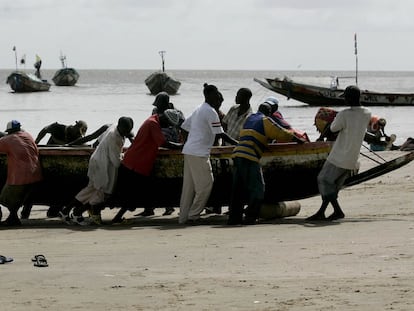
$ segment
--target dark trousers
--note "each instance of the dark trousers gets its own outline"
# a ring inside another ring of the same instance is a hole
[[[242,158],[238,157],[234,158],[233,175],[233,183],[229,211],[229,222],[241,222],[243,218],[244,206],[247,201],[246,218],[251,219],[258,219],[262,202],[264,197],[264,181],[261,167],[259,163]]]
[[[115,192],[118,199],[121,204],[121,208],[131,211],[135,210],[138,206],[142,206],[145,208],[151,207],[151,194],[153,190],[151,186],[151,179],[149,176],[145,176],[127,168],[121,164],[118,171],[118,176],[116,188]]]

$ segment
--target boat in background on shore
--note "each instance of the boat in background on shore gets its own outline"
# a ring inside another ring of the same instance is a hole
[[[79,75],[77,71],[73,68],[68,68],[65,61],[66,61],[66,56],[65,56],[61,54],[60,59],[62,64],[62,68],[57,71],[56,72],[53,77],[52,80],[56,86],[74,86],[77,82],[79,78]]]
[[[331,87],[326,87],[307,84],[296,82],[287,77],[282,78],[268,78],[264,81],[256,78],[253,79],[264,87],[279,94],[286,96],[288,100],[291,98],[307,104],[311,106],[325,107],[340,106],[346,106],[343,96],[344,89],[338,88],[336,83],[331,83]],[[414,93],[384,93],[365,90],[361,90],[361,96],[360,101],[363,106],[414,106]]]
[[[42,62],[40,57],[36,54],[36,61],[34,65],[36,70],[35,74],[28,74],[24,72],[17,69],[17,55],[16,58],[16,71],[12,72],[7,78],[6,83],[9,84],[12,89],[16,92],[28,92],[49,91],[51,84],[46,80],[42,79],[40,71],[41,66]],[[25,64],[25,61],[22,57],[21,63]],[[15,46],[14,49],[15,52]]]
[[[177,94],[178,90],[181,85],[180,81],[176,80],[170,76],[165,72],[165,67],[164,56],[167,51],[160,51],[159,53],[161,57],[162,61],[162,71],[158,71],[151,74],[145,79],[145,83],[149,89],[152,95],[157,95],[158,93],[163,91],[168,93],[169,95],[173,95]]]

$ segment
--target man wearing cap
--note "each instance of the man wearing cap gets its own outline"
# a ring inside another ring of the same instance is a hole
[[[361,106],[360,101],[360,89],[356,86],[348,86],[345,90],[343,94],[345,101],[350,107],[339,112],[330,126],[330,130],[335,133],[338,132],[337,138],[323,167],[318,176],[318,185],[322,200],[322,204],[318,212],[306,219],[309,220],[337,220],[345,217],[345,216],[337,200],[339,192],[346,178],[350,176],[352,172],[358,169],[358,159],[362,142],[369,122],[371,117],[370,111],[366,108]],[[330,202],[333,207],[333,212],[327,219],[325,216],[325,211]]]
[[[166,139],[162,132],[162,127],[177,126],[179,122],[179,112],[173,109],[168,109],[161,113],[157,113],[149,117],[141,126],[132,144],[126,151],[118,171],[118,181],[116,189],[116,193],[121,201],[121,209],[111,222],[122,222],[122,215],[128,210],[132,211],[136,209],[136,203],[138,195],[144,203],[144,208],[152,208],[151,200],[154,189],[152,188],[150,176],[159,150],[161,146],[172,149],[180,149],[182,144],[172,142]]]
[[[131,136],[131,131],[133,127],[133,120],[128,117],[121,117],[118,121],[117,125],[113,125],[106,130],[97,140],[98,144],[89,161],[88,172],[89,184],[79,192],[73,201],[66,206],[59,213],[62,219],[69,224],[72,221],[81,225],[89,224],[85,220],[82,215],[87,209],[91,210],[91,220],[96,224],[101,224],[101,211],[104,207],[104,203],[112,193],[114,189],[117,177],[118,170],[121,160],[121,154],[125,141],[125,137]],[[72,208],[73,210],[71,217],[69,215]]]
[[[250,100],[252,96],[251,90],[247,88],[240,88],[237,92],[235,99],[235,105],[232,106],[224,117],[222,121],[223,127],[230,136],[235,139],[238,140],[240,136],[240,131],[246,119],[252,112],[250,104]]]
[[[188,136],[183,148],[184,160],[183,185],[180,201],[180,207],[179,224],[196,224],[200,218],[200,214],[203,210],[209,198],[212,188],[214,180],[210,159],[210,150],[214,143],[216,136],[218,136],[231,144],[237,144],[237,141],[230,137],[222,128],[219,117],[216,110],[221,103],[222,97],[216,86],[212,85],[204,84],[204,102],[196,108],[193,112],[184,122],[180,127],[187,132]]]
[[[9,209],[9,217],[5,220],[5,224],[10,226],[21,225],[20,219],[17,214],[18,210],[28,199],[33,191],[36,184],[42,180],[42,175],[38,149],[33,138],[29,133],[22,130],[20,122],[16,120],[11,120],[7,125],[6,131],[8,134],[0,139],[0,152],[7,154],[8,169],[6,182],[0,194],[0,203]]]
[[[295,136],[300,137],[308,142],[310,142],[310,140],[306,132],[296,129],[293,128],[284,118],[282,114],[278,109],[278,105],[279,101],[276,97],[271,96],[266,99],[264,103],[268,103],[271,107],[272,111],[271,112],[271,119],[275,122],[281,127],[295,134]],[[278,141],[281,142],[289,142],[287,141]]]

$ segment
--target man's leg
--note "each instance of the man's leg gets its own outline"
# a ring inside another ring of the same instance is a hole
[[[326,220],[325,213],[327,207],[329,203],[329,201],[325,199],[326,200],[323,200],[320,208],[315,214],[305,219],[310,221],[321,220]]]
[[[199,219],[201,213],[204,209],[210,196],[213,185],[214,179],[211,165],[209,157],[193,157],[190,164],[191,165],[192,177],[194,182],[194,186],[195,194],[193,201],[188,214],[188,219],[195,220]]]
[[[243,213],[244,207],[243,200],[245,191],[243,185],[242,175],[241,172],[243,168],[240,162],[240,159],[236,158],[234,160],[233,182],[230,202],[229,209],[229,217],[227,223],[229,225],[237,225],[242,224],[243,220]]]
[[[326,219],[331,220],[335,220],[340,219],[345,217],[345,215],[342,210],[337,200],[337,199],[333,200],[332,199],[331,203],[334,209],[334,212]]]
[[[191,169],[191,156],[187,155],[184,155],[184,161],[183,182],[182,191],[180,200],[180,204],[179,223],[184,224],[188,219],[189,211],[194,199],[194,187],[192,174]]]

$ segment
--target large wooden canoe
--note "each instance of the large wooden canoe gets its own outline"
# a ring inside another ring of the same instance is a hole
[[[286,77],[282,79],[281,78],[267,79],[263,81],[255,78],[254,80],[264,87],[270,90],[285,96],[289,99],[291,98],[302,102],[312,106],[326,107],[339,106],[345,106],[346,104],[342,95],[345,90],[338,88],[332,88],[296,82]],[[361,90],[361,96],[360,101],[363,106],[414,106],[414,93],[385,93],[366,90]]]
[[[318,194],[316,178],[330,151],[331,144],[326,142],[315,142],[299,145],[293,143],[272,145],[261,159],[266,186],[264,204],[275,204],[282,201],[298,200]],[[87,171],[89,158],[94,149],[87,147],[40,147],[41,161],[45,179],[40,186],[34,198],[34,203],[41,205],[63,205],[72,199],[87,183]],[[182,183],[183,163],[183,155],[178,151],[161,149],[155,164],[153,175],[153,190],[152,196],[154,206],[164,207],[169,206],[179,206]],[[211,160],[215,181],[209,204],[215,204],[228,205],[231,190],[232,178],[232,165],[231,152],[233,147],[216,147],[212,149]],[[414,159],[414,152],[410,153],[403,153],[398,159],[376,167],[366,172],[353,176],[347,184],[353,185],[381,175],[408,163]],[[0,187],[4,184],[7,172],[5,155],[0,155]],[[142,196],[137,188],[137,207],[142,207]],[[116,201],[113,206],[118,206]]]

